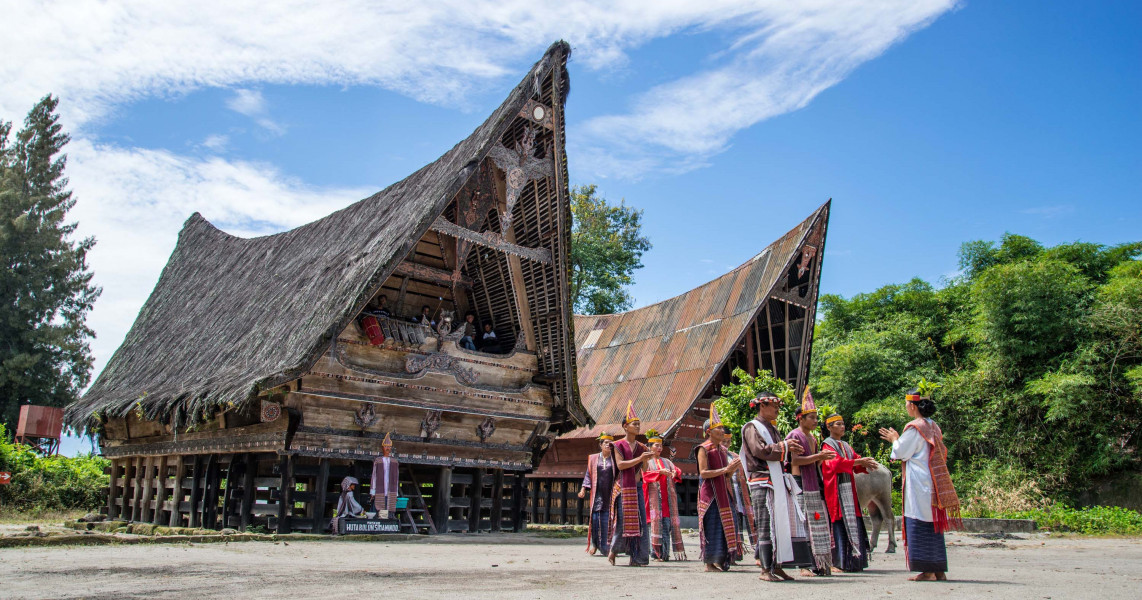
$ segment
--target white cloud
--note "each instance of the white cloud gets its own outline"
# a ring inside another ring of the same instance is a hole
[[[201,144],[201,146],[213,151],[219,152],[225,150],[229,143],[229,136],[221,134],[211,134],[206,137]]]
[[[79,223],[78,236],[94,235],[98,241],[90,256],[90,265],[104,291],[88,320],[98,336],[93,345],[97,372],[121,342],[170,255],[184,220],[196,211],[221,228],[235,235],[254,236],[285,230],[309,222],[374,193],[377,189],[314,189],[263,164],[229,161],[215,157],[197,159],[154,150],[128,149],[77,139],[66,148],[69,157],[68,174],[79,201],[68,216]]]
[[[267,108],[265,98],[259,90],[237,89],[233,97],[226,102],[227,108],[234,111],[247,116],[258,116],[266,113]]]

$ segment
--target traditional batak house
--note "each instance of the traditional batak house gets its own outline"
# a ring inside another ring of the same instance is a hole
[[[185,224],[168,264],[124,341],[85,396],[66,410],[69,424],[99,432],[104,455],[113,461],[107,510],[111,518],[166,525],[216,528],[260,526],[279,532],[327,530],[343,476],[357,477],[359,501],[367,507],[372,463],[389,433],[400,465],[400,494],[410,501],[402,516],[412,530],[434,532],[514,529],[520,527],[525,471],[531,470],[554,435],[591,422],[578,401],[567,275],[571,219],[564,148],[564,113],[569,45],[554,44],[496,111],[466,139],[432,163],[374,195],[319,220],[283,233],[248,240],[225,234],[196,213]],[[497,347],[471,351],[461,340],[469,310],[479,326],[493,323]],[[425,304],[437,325],[412,323]]]
[[[678,296],[653,305],[619,314],[574,317],[579,389],[583,403],[597,425],[579,428],[558,437],[529,478],[530,518],[533,523],[588,523],[590,507],[576,497],[590,453],[598,452],[597,438],[603,431],[617,437],[622,435],[621,421],[628,403],[632,401],[644,432],[653,428],[664,434],[664,441],[677,452],[673,461],[684,471],[684,481],[679,486],[679,513],[696,517],[698,478],[692,448],[703,440],[701,425],[708,415],[709,405],[736,366],[752,374],[764,369],[792,385],[800,396],[808,377],[815,311],[830,204],[826,203],[800,224],[744,264],[714,280]]]

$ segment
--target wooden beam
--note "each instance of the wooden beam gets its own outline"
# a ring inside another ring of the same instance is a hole
[[[208,455],[203,471],[203,484],[201,514],[201,518],[200,522],[201,526],[210,529],[215,528],[215,522],[217,502],[217,492],[216,473],[217,469],[216,460],[216,454],[212,453]]]
[[[239,519],[240,517],[240,531],[245,532],[247,528],[251,525],[251,512],[254,502],[256,494],[255,479],[258,465],[255,453],[246,453],[245,458],[245,471],[243,480]]]
[[[410,277],[406,275],[403,277],[394,309],[394,314],[403,314],[403,307]],[[398,268],[405,263],[403,262],[398,264]]]
[[[454,285],[458,285],[468,288],[473,287],[474,282],[470,277],[460,274],[457,280],[452,279],[453,273],[446,270],[405,260],[398,264],[392,274],[406,278],[401,288],[400,294],[402,299],[407,285],[407,278],[411,277],[450,288]]]
[[[524,524],[524,507],[526,491],[525,484],[525,479],[523,473],[519,473],[513,476],[512,505],[511,513],[512,529],[515,533],[522,531]]]
[[[431,226],[432,230],[479,245],[501,251],[516,257],[547,265],[553,264],[551,253],[547,248],[533,248],[517,245],[506,236],[502,237],[493,233],[485,232],[476,232],[450,222],[442,217],[438,217]]]
[[[312,533],[324,533],[326,524],[324,518],[330,467],[328,458],[321,458],[319,466],[312,513]]]
[[[227,468],[226,483],[225,490],[221,493],[223,494],[222,515],[221,522],[222,528],[226,528],[230,527],[230,517],[233,510],[233,495],[235,488],[235,469],[237,465],[237,454],[231,454],[229,463]]]
[[[568,524],[569,485],[570,485],[569,481],[564,480],[560,483],[561,487],[561,506],[560,508],[561,524],[565,525]]]
[[[484,469],[479,468],[474,470],[473,477],[473,482],[469,494],[470,502],[468,518],[468,529],[469,533],[475,533],[480,531],[481,515],[482,511],[483,481],[485,473]]]
[[[520,326],[525,339],[526,348],[530,351],[535,351],[537,344],[526,287],[526,281],[523,276],[521,263],[519,258],[507,253],[508,273]],[[502,172],[495,170],[495,187],[497,195],[497,209],[502,214],[506,209],[506,193],[507,185]],[[514,225],[505,232],[505,240],[515,243]]]
[[[452,476],[452,468],[446,466],[441,468],[435,492],[436,496],[435,501],[435,506],[437,529],[439,533],[448,533],[450,528],[449,520],[450,520]]]
[[[757,373],[757,364],[753,342],[753,336],[752,334],[756,325],[751,323],[747,330],[745,337],[745,341],[747,360],[748,371],[750,375],[756,377]]]
[[[145,476],[144,457],[140,456],[136,458],[132,492],[133,500],[131,516],[131,522],[141,522],[142,516],[143,479]]]
[[[172,506],[168,524],[171,528],[181,526],[181,514],[180,509],[184,495],[183,480],[185,473],[185,455],[178,455],[176,460],[174,478],[172,489]]]

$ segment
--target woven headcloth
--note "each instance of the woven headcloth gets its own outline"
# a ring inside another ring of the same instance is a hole
[[[633,399],[628,401],[628,405],[625,412],[623,419],[623,425],[640,420],[635,411],[633,405]]]

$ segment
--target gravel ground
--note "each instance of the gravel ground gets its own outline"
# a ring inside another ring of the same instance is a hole
[[[740,566],[727,573],[704,573],[697,557],[697,537],[686,536],[691,562],[654,563],[647,568],[610,567],[604,558],[585,556],[583,538],[554,539],[532,534],[441,535],[421,542],[375,543],[337,541],[303,542],[267,542],[0,549],[0,598],[208,599],[374,597],[457,598],[589,598],[614,597],[697,598],[739,598],[775,593],[787,598],[878,598],[921,594],[929,598],[1067,598],[1134,599],[1142,595],[1142,538],[1114,539],[1021,535],[1016,539],[991,539],[970,535],[949,535],[949,582],[909,583],[902,550],[895,554],[875,553],[870,569],[862,573],[776,584],[757,581],[758,568]]]

